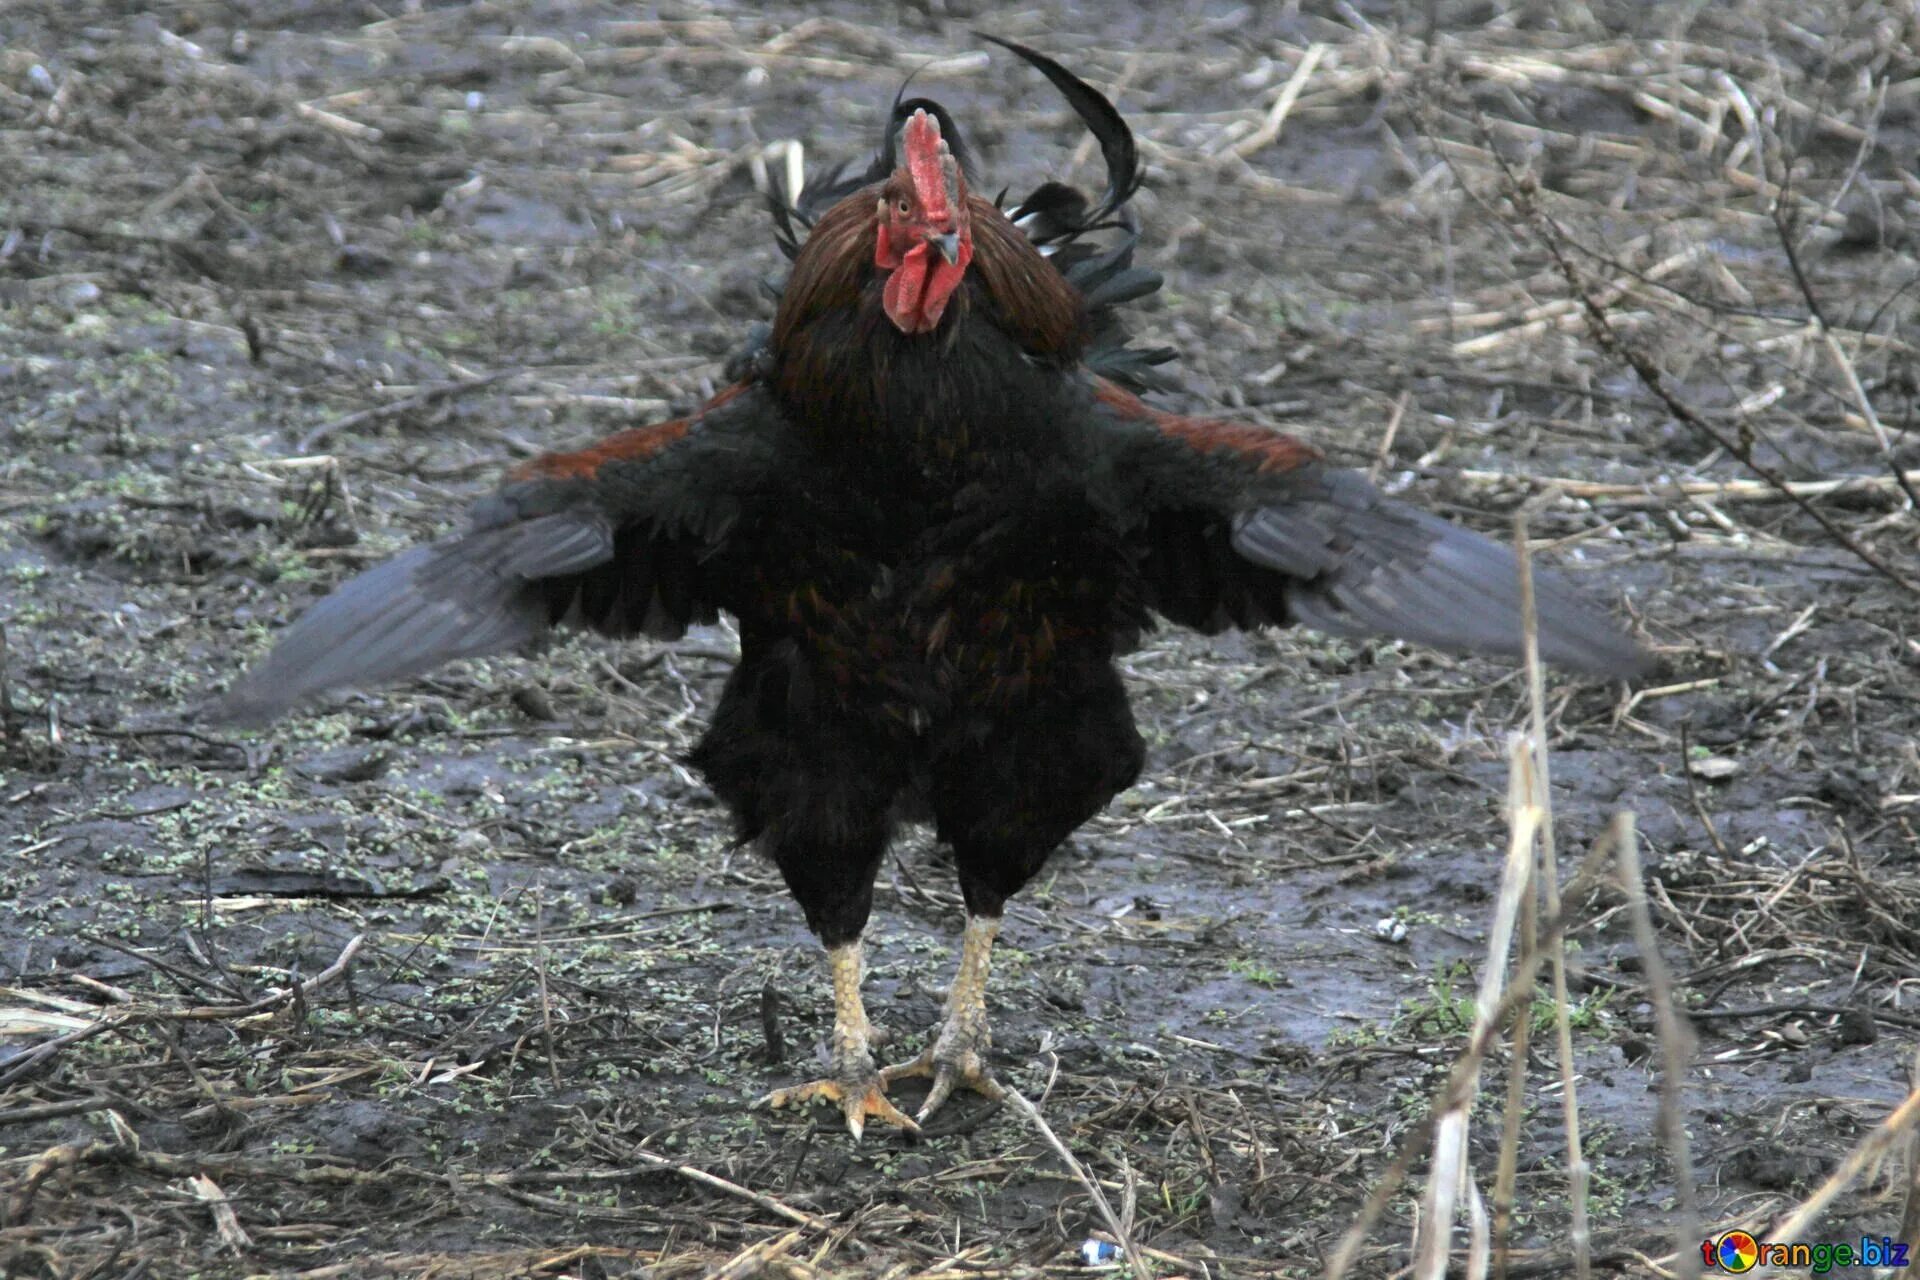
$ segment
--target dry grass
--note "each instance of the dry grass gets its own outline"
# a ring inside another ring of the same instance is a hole
[[[1920,1230],[1913,1060],[1920,871],[1914,482],[1916,18],[1894,4],[1412,6],[1399,24],[1335,3],[1166,26],[1129,12],[1081,23],[1016,12],[995,29],[1051,47],[1118,97],[1154,170],[1145,245],[1174,294],[1144,323],[1183,350],[1196,390],[1444,504],[1526,507],[1541,549],[1606,561],[1671,673],[1613,701],[1407,654],[1261,641],[1207,652],[1161,637],[1126,661],[1157,749],[1152,779],[1088,829],[1102,863],[1074,859],[1010,916],[1031,949],[997,984],[1030,1113],[964,1117],[926,1149],[843,1149],[837,1132],[734,1125],[816,995],[773,873],[722,850],[721,826],[674,770],[731,648],[724,634],[616,656],[573,647],[527,676],[451,673],[396,711],[330,717],[335,775],[300,775],[316,743],[231,741],[179,722],[260,637],[228,613],[284,616],[295,578],[327,576],[437,527],[506,460],[709,391],[768,265],[748,193],[774,167],[843,155],[901,75],[1005,127],[991,158],[1015,170],[1063,111],[973,51],[958,23],[671,6],[640,19],[564,4],[547,17],[474,4],[258,15],[242,47],[227,7],[176,0],[138,18],[19,3],[0,51],[0,368],[23,389],[1,408],[0,818],[18,924],[0,923],[0,1270],[21,1275],[887,1276],[909,1280],[1069,1274],[1088,1235],[1111,1237],[1134,1276],[1697,1274],[1701,1235]],[[936,931],[958,900],[918,849],[884,874],[882,909]],[[1518,728],[1507,763],[1507,857],[1490,901],[1453,891],[1492,879],[1491,744]],[[342,878],[217,887],[234,868],[287,875],[286,848],[312,846]],[[466,793],[439,784],[496,746],[561,782],[535,793],[498,762]],[[906,1006],[941,958],[896,946],[889,979]],[[1422,958],[1351,923],[1402,902]],[[1430,959],[1473,954],[1470,1000],[1423,976]],[[1555,839],[1593,844],[1559,887]],[[386,1117],[359,1146],[328,1139],[365,1116]]]

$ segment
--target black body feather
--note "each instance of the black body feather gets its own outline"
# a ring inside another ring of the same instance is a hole
[[[1327,468],[1312,450],[1275,432],[1154,411],[1123,388],[1160,383],[1169,352],[1128,347],[1117,309],[1154,292],[1160,277],[1134,265],[1126,207],[1140,180],[1132,137],[1109,102],[1049,59],[997,40],[1043,72],[1100,140],[1109,175],[1098,201],[1045,186],[1024,204],[1030,233],[996,223],[937,330],[908,336],[886,321],[868,195],[814,218],[804,192],[782,229],[796,260],[775,326],[734,364],[741,381],[688,419],[627,431],[582,451],[535,460],[475,510],[470,528],[367,571],[312,608],[228,697],[223,713],[257,723],[326,688],[403,678],[453,658],[511,650],[567,623],[620,634],[671,635],[723,611],[738,619],[743,652],[692,762],[779,865],[814,929],[830,944],[858,937],[900,804],[911,799],[951,845],[969,909],[995,915],[1054,847],[1137,775],[1144,754],[1112,658],[1159,615],[1202,631],[1300,622],[1339,634],[1396,636],[1453,650],[1516,654],[1521,644],[1516,558],[1507,547],[1382,495],[1359,474]],[[1549,662],[1605,677],[1637,673],[1646,661],[1625,634],[1569,587],[1542,573],[1536,585],[1542,653]],[[880,155],[885,164],[899,113],[932,104],[895,98]],[[1034,320],[1063,289],[1070,295],[1059,325]],[[1118,239],[1102,248],[1082,236],[1117,225]],[[959,132],[941,111],[942,135],[958,147]]]

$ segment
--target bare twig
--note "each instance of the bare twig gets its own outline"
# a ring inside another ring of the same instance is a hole
[[[1906,496],[1909,510],[1920,509],[1920,498],[1906,472],[1900,468],[1893,454],[1891,442],[1870,399],[1863,388],[1853,364],[1839,344],[1801,258],[1799,238],[1795,235],[1789,202],[1783,199],[1772,203],[1770,214],[1792,278],[1830,356],[1856,406],[1872,431],[1894,479]],[[1784,182],[1791,183],[1791,170]]]
[[[207,1006],[164,1012],[160,1016],[173,1020],[215,1020],[250,1016],[271,1011],[307,998],[338,979],[344,974],[365,943],[366,934],[355,934],[345,945],[333,962],[310,979],[246,1004],[226,1006]]]
[[[1592,296],[1578,267],[1567,256],[1562,246],[1567,234],[1537,200],[1533,176],[1516,173],[1496,148],[1489,151],[1502,171],[1515,204],[1536,233],[1587,316],[1589,330],[1600,348],[1626,363],[1674,417],[1744,465],[1816,522],[1831,539],[1893,584],[1920,596],[1920,584],[1867,548],[1806,497],[1794,492],[1785,476],[1757,458],[1746,436],[1720,429],[1690,407],[1670,389],[1660,368],[1618,331],[1606,309]]]
[[[834,1225],[831,1219],[807,1212],[691,1165],[665,1157],[641,1148],[623,1146],[620,1150],[621,1157],[634,1161],[650,1169],[673,1173],[693,1183],[744,1201],[796,1225],[818,1229],[829,1229]],[[514,1186],[527,1180],[522,1174],[489,1175],[484,1181]],[[620,1177],[631,1177],[630,1171],[617,1171]],[[613,1180],[610,1176],[588,1180]]]
[[[520,369],[495,371],[454,382],[425,388],[401,399],[348,414],[317,426],[306,434],[294,447],[299,454],[311,453],[317,445],[332,436],[390,418],[397,417],[450,398],[456,397],[519,375]]]
[[[1634,932],[1655,1013],[1662,1059],[1661,1098],[1659,1116],[1661,1135],[1674,1167],[1676,1213],[1673,1226],[1679,1273],[1683,1280],[1691,1280],[1701,1273],[1701,1257],[1693,1245],[1702,1238],[1684,1111],[1684,1082],[1693,1047],[1693,1036],[1677,1011],[1671,975],[1661,954],[1646,898],[1633,815],[1624,811],[1614,818],[1614,837],[1621,887],[1627,898]]]
[[[146,1006],[118,1008],[86,1026],[43,1042],[23,1054],[0,1075],[0,1087],[30,1075],[66,1048],[126,1026],[158,1021],[208,1021],[248,1018],[305,1000],[310,994],[340,978],[365,943],[364,933],[352,937],[332,964],[312,978],[244,1005],[200,1006],[183,1009],[158,1009]]]
[[[1151,1280],[1152,1272],[1097,1182],[1047,1123],[1037,1108],[1016,1089],[1007,1086],[1005,1096],[1022,1114],[1060,1158],[1087,1192],[1097,1211],[1120,1247],[1136,1280]]]

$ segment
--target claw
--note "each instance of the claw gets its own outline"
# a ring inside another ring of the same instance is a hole
[[[829,948],[828,956],[833,980],[835,1015],[827,1077],[771,1092],[755,1105],[772,1108],[801,1107],[816,1101],[838,1104],[855,1141],[862,1139],[868,1118],[917,1134],[920,1126],[886,1099],[882,1077],[875,1069],[869,1046],[876,1037],[867,1019],[859,989],[863,967],[863,951],[858,939]]]
[[[849,1131],[857,1142],[863,1137],[866,1120],[872,1118],[916,1134],[920,1132],[919,1125],[890,1102],[884,1094],[883,1077],[877,1075],[862,1084],[850,1086],[834,1079],[822,1079],[796,1086],[776,1090],[762,1098],[758,1105],[776,1109],[790,1106],[799,1107],[815,1102],[828,1102],[838,1104],[846,1118]]]
[[[948,1100],[955,1088],[963,1085],[996,1103],[1005,1096],[1005,1090],[992,1078],[984,1056],[991,1043],[984,997],[990,952],[999,928],[999,917],[970,915],[963,939],[960,967],[949,993],[946,1015],[932,1044],[912,1061],[885,1068],[879,1075],[883,1087],[910,1076],[924,1076],[932,1081],[929,1093],[916,1118],[924,1122]]]
[[[923,1123],[948,1100],[956,1087],[963,1085],[996,1103],[1005,1096],[1005,1090],[992,1077],[979,1053],[969,1048],[955,1057],[935,1057],[940,1046],[936,1045],[909,1062],[884,1068],[879,1075],[884,1088],[903,1078],[925,1077],[933,1081],[928,1095],[915,1117]]]

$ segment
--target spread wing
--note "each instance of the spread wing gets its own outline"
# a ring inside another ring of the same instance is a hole
[[[556,624],[583,625],[609,634],[677,636],[691,623],[715,618],[722,586],[704,571],[773,473],[777,412],[763,390],[737,386],[691,416],[621,432],[578,452],[543,456],[518,469],[501,488],[474,508],[467,529],[403,553],[353,578],[308,610],[213,710],[217,718],[254,725],[273,719],[307,697],[342,685],[373,685],[417,675],[454,659],[511,651],[540,637]]]
[[[1327,467],[1311,446],[1263,428],[1163,414],[1109,383],[1096,383],[1095,447],[1111,451],[1112,481],[1137,518],[1130,540],[1150,605],[1172,621],[1202,630],[1300,623],[1335,635],[1396,637],[1451,651],[1518,657],[1524,647],[1518,559],[1510,547],[1382,494],[1358,472]],[[1550,572],[1535,571],[1534,590],[1541,656],[1549,664],[1596,676],[1627,677],[1647,669],[1649,658],[1602,608]]]

